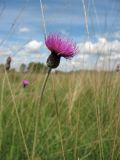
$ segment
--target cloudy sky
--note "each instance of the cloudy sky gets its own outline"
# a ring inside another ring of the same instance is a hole
[[[79,54],[70,61],[62,59],[61,63],[58,69],[63,70],[90,69],[114,69],[119,62],[120,64],[120,0],[56,0],[42,0],[42,4],[40,4],[40,0],[1,0],[0,3],[0,63],[5,63],[6,58],[10,55],[12,58],[12,67],[19,68],[20,64],[23,63],[27,64],[32,61],[41,62],[45,63],[49,52],[44,44],[44,33],[59,32],[66,36],[72,38],[78,44],[79,48]],[[41,13],[43,8],[43,14]]]

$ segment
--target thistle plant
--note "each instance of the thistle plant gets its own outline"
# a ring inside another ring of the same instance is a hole
[[[48,72],[43,83],[43,85],[41,91],[39,102],[39,106],[37,111],[36,120],[35,129],[33,145],[32,158],[32,160],[34,160],[35,151],[37,139],[38,125],[40,112],[40,108],[42,100],[43,92],[44,92],[47,81],[52,69],[56,68],[58,67],[60,63],[61,57],[64,57],[66,59],[70,59],[76,55],[77,51],[77,47],[76,43],[75,43],[71,40],[64,37],[60,34],[49,34],[45,39],[45,43],[47,48],[49,49],[51,53],[47,59]]]
[[[53,68],[57,68],[59,66],[61,57],[63,57],[67,59],[71,59],[77,52],[77,48],[76,43],[75,43],[68,39],[63,37],[62,35],[58,34],[51,34],[45,39],[45,43],[47,47],[51,52],[51,53],[48,58],[47,61],[47,63],[48,67],[52,69]]]
[[[12,60],[10,56],[9,56],[6,61],[6,65],[5,66],[6,70],[9,70],[11,66],[11,62]]]
[[[27,80],[22,80],[22,84],[24,88],[28,86],[29,85],[29,81]]]

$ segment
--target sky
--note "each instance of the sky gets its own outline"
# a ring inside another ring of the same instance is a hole
[[[0,63],[5,63],[7,57],[10,56],[12,57],[12,67],[18,69],[21,64],[23,63],[27,64],[31,62],[39,62],[46,63],[46,60],[50,53],[46,47],[44,41],[44,35],[51,33],[60,33],[66,37],[68,37],[73,40],[77,43],[79,49],[79,53],[71,60],[66,60],[63,58],[60,65],[57,69],[66,71],[84,69],[111,70],[115,69],[116,65],[120,63],[120,0],[56,0],[41,0],[41,4],[39,0],[0,0]]]

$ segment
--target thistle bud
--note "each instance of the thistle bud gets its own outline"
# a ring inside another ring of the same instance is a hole
[[[11,66],[11,62],[12,60],[10,56],[9,56],[6,61],[6,67],[5,65],[7,71],[8,70],[9,70]]]
[[[51,53],[48,58],[47,61],[47,66],[50,68],[57,68],[59,66],[60,62],[60,56],[57,55],[53,53]]]

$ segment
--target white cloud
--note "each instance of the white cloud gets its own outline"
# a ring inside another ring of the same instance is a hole
[[[68,71],[72,70],[87,69],[111,69],[115,68],[116,64],[119,63],[120,63],[120,42],[116,40],[114,41],[109,41],[105,38],[104,37],[100,37],[96,42],[88,41],[79,43],[78,45],[80,50],[77,56],[74,57],[71,61],[67,60],[67,61],[63,58],[62,57],[60,65],[58,69],[62,70],[66,70]],[[19,46],[13,46],[13,51],[12,51],[8,48],[9,49],[5,49],[1,48],[0,55],[4,57],[6,60],[7,55],[11,55],[11,57],[13,53],[12,61],[13,59],[12,63],[13,67],[18,67],[21,63],[25,63],[27,64],[32,61],[39,62],[41,61],[44,62],[46,61],[46,54],[43,54],[43,52],[45,53],[44,49],[45,49],[43,44],[41,41],[33,40],[23,46],[23,48],[17,53],[16,51]]]
[[[19,29],[19,32],[23,33],[28,32],[31,30],[27,27],[23,27]]]
[[[102,69],[103,70],[110,70],[115,69],[115,68],[118,63],[120,63],[120,42],[116,40],[114,41],[109,41],[105,38],[103,37],[98,38],[98,41],[94,42],[90,41],[82,42],[78,44],[79,48],[79,54],[75,57],[77,58],[73,58],[72,61],[68,61],[63,63],[60,64],[62,65],[58,68],[61,70],[65,70],[69,71],[70,70],[87,69],[94,69],[98,70]]]
[[[41,62],[39,61],[44,59],[43,54],[40,53],[42,53],[41,50],[43,46],[41,41],[33,40],[31,41],[30,41],[26,44],[21,47],[18,45],[14,45],[10,47],[7,46],[7,48],[1,48],[0,52],[0,56],[3,58],[0,59],[0,63],[5,63],[7,57],[10,56],[12,57],[12,67],[17,69],[17,71],[22,62],[23,63],[27,64],[32,61],[37,62]]]
[[[114,53],[119,54],[120,52],[120,42],[116,40],[111,42],[104,38],[99,38],[97,42],[86,41],[85,43],[79,43],[78,45],[80,54],[100,54],[100,55],[104,54],[105,55],[109,55]]]
[[[89,55],[85,54],[87,55],[81,54],[79,55],[78,55],[71,60],[68,60],[64,61],[66,60],[61,60],[61,61],[60,65],[58,69],[61,70],[68,71],[75,70],[84,69],[82,68],[86,69],[85,68],[89,69]]]
[[[40,49],[43,43],[36,40],[33,40],[31,41],[24,46],[26,47],[24,47],[26,51],[31,53],[32,52],[40,52]]]

